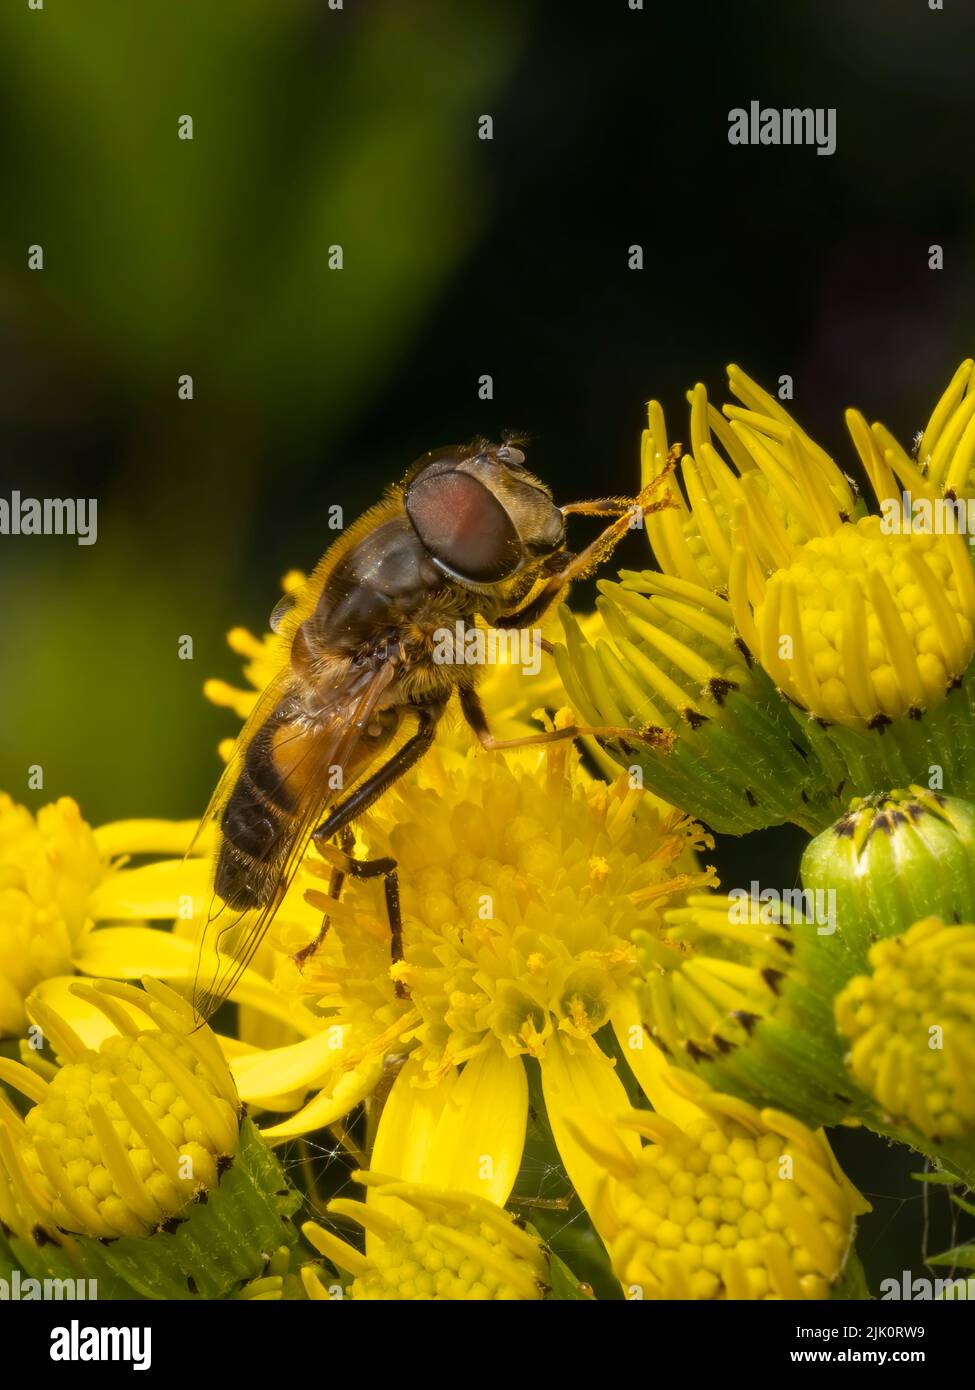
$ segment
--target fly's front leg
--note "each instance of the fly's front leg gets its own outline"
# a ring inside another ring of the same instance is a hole
[[[681,445],[675,445],[662,472],[644,488],[636,499],[607,498],[573,504],[562,508],[563,514],[616,515],[617,519],[577,555],[571,556],[564,567],[549,578],[536,596],[514,613],[499,616],[495,621],[499,628],[526,627],[539,620],[554,602],[572,582],[585,576],[606,560],[632,525],[635,513],[644,516],[674,504],[668,495],[653,501],[653,495],[673,470]]]
[[[632,497],[608,497],[599,499],[591,499],[569,504],[560,509],[564,516],[572,515],[617,516],[630,515],[639,510],[639,502]]]
[[[490,751],[501,751],[543,745],[584,736],[643,744],[665,749],[671,745],[672,737],[667,730],[648,729],[640,730],[619,726],[572,725],[547,732],[510,739],[497,740],[491,732],[483,706],[477,693],[472,689],[462,689],[460,693],[461,708],[465,719],[484,748]]]
[[[417,714],[418,729],[388,761],[350,794],[313,833],[312,840],[333,866],[333,874],[338,873],[342,882],[346,876],[364,879],[384,877],[385,900],[391,935],[391,953],[393,964],[402,959],[402,923],[396,861],[388,856],[366,861],[354,858],[350,851],[355,843],[341,837],[351,836],[351,823],[361,815],[422,757],[432,744],[443,706],[409,706],[408,711]],[[317,947],[327,931],[327,918],[318,936],[293,958],[300,968]],[[399,997],[406,997],[405,987],[397,980],[396,992]],[[337,836],[340,840],[340,848],[329,843]]]

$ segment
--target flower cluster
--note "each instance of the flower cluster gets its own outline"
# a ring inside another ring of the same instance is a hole
[[[106,1297],[334,1300],[827,1299],[859,1285],[857,1220],[869,1207],[838,1166],[824,1125],[863,1127],[923,1154],[948,1183],[975,1185],[975,569],[960,519],[975,490],[975,364],[955,375],[912,454],[854,410],[846,418],[871,499],[750,377],[729,368],[734,403],[717,410],[700,384],[690,392],[689,449],[671,446],[660,405],[651,401],[641,456],[653,566],[600,582],[596,614],[553,618],[539,676],[496,666],[479,685],[495,734],[526,746],[489,752],[447,718],[430,752],[360,814],[339,848],[309,843],[225,1006],[207,1024],[194,1012],[195,984],[227,965],[234,934],[210,928],[215,825],[127,820],[92,829],[67,797],[36,812],[0,800],[0,1274],[95,1278]],[[716,839],[788,823],[807,833],[798,882],[722,886],[708,861]],[[291,657],[288,622],[262,637],[233,630],[247,685],[208,681],[209,699],[247,721]],[[303,603],[310,581],[290,573],[284,606]],[[907,493],[945,523],[908,522]],[[346,854],[387,865],[373,876],[350,873]],[[391,947],[390,902],[397,906],[402,933]]]
[[[601,585],[603,630],[584,639],[570,615],[558,663],[573,701],[591,720],[661,728],[670,738],[615,752],[621,762],[641,761],[647,785],[720,830],[736,833],[789,821],[815,831],[835,820],[851,797],[929,779],[936,768],[942,786],[960,796],[975,796],[975,743],[971,667],[975,643],[975,583],[967,530],[974,369],[966,362],[934,411],[915,464],[880,424],[869,428],[856,411],[846,417],[878,508],[873,513],[843,472],[776,401],[734,366],[728,383],[741,404],[714,409],[700,385],[690,395],[690,451],[671,475],[662,410],[652,401],[643,446],[644,479],[660,478],[670,505],[645,519],[660,573],[630,574]],[[911,485],[921,499],[959,502],[915,523],[895,479]]]

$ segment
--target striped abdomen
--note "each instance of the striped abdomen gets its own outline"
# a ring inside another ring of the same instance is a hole
[[[273,898],[295,837],[303,784],[300,774],[302,762],[311,770],[318,763],[312,745],[321,742],[321,732],[303,728],[293,720],[294,708],[290,701],[279,704],[249,744],[240,773],[221,817],[222,840],[214,885],[218,894],[231,907],[242,910],[263,907]]]

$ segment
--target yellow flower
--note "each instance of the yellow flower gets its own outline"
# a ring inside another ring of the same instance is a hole
[[[832,1014],[837,970],[848,966],[842,936],[835,934],[840,955],[828,954],[835,938],[820,935],[814,916],[815,899],[797,890],[794,903],[762,901],[736,889],[732,894],[690,894],[684,904],[665,912],[661,931],[640,931],[635,937],[643,973],[636,994],[647,1035],[674,1065],[694,1073],[711,1085],[757,1104],[776,1104],[812,1124],[837,1123],[859,1117],[870,1108],[868,1098],[849,1084]]]
[[[22,1051],[31,1066],[0,1059],[0,1079],[32,1103],[22,1118],[0,1091],[0,1219],[16,1260],[55,1269],[67,1258],[97,1277],[106,1272],[147,1297],[215,1296],[265,1268],[264,1248],[275,1249],[282,1234],[281,1217],[295,1205],[279,1167],[242,1116],[242,1108],[216,1036],[196,1020],[189,1004],[164,984],[146,978],[143,991],[115,980],[73,984],[73,992],[90,1008],[100,1010],[110,1029],[96,1049],[88,1046],[63,1017],[35,997],[28,1002],[29,1015],[59,1059],[56,1066],[28,1047]]]
[[[539,1239],[518,1227],[511,1215],[493,1202],[476,1196],[388,1178],[376,1172],[351,1174],[354,1180],[367,1184],[381,1199],[381,1205],[338,1198],[327,1205],[331,1215],[356,1222],[369,1234],[366,1254],[314,1223],[306,1223],[302,1229],[309,1242],[333,1264],[353,1277],[346,1296],[354,1300],[535,1301],[544,1296],[549,1266]]]
[[[58,1049],[62,1062],[48,1082],[18,1063],[0,1062],[0,1076],[36,1102],[27,1113],[13,1165],[8,1164],[8,1181],[19,1180],[38,1200],[36,1219],[48,1230],[63,1227],[94,1236],[144,1235],[180,1213],[201,1192],[216,1184],[220,1163],[237,1148],[238,1108],[233,1084],[213,1035],[206,1028],[193,1031],[192,1012],[172,991],[150,981],[148,996],[129,986],[101,983],[99,988],[75,986],[89,1001],[101,1003],[110,1017],[114,999],[147,1013],[155,1030],[121,1032],[105,1039],[98,1051],[87,1048],[63,1020],[36,1000],[31,1015]],[[115,1017],[131,1030],[130,1014],[116,1006]]]
[[[622,1104],[623,1087],[595,1035],[608,1023],[623,1032],[634,1026],[632,983],[637,960],[631,933],[657,921],[661,905],[712,875],[674,870],[688,846],[705,843],[697,827],[675,811],[663,811],[621,777],[610,786],[589,778],[570,745],[552,745],[508,757],[438,748],[363,817],[360,831],[371,853],[398,859],[405,959],[390,971],[388,928],[381,885],[349,880],[339,902],[313,895],[330,924],[325,940],[300,970],[289,957],[276,976],[284,995],[299,992],[313,1003],[322,1031],[297,1046],[234,1059],[234,1073],[245,1097],[306,1085],[319,1091],[302,1111],[265,1131],[272,1140],[308,1131],[339,1118],[376,1083],[386,1061],[408,1054],[383,1110],[373,1154],[374,1166],[408,1180],[429,1181],[505,1201],[517,1173],[528,1115],[524,1057],[539,1060],[549,1117],[559,1139],[558,1113],[584,1098]],[[584,1191],[592,1175],[581,1152],[574,1185]],[[407,986],[408,998],[398,997],[392,976]],[[291,953],[306,943],[281,937]]]
[[[959,535],[884,534],[880,517],[866,517],[804,544],[764,583],[748,586],[743,565],[734,572],[730,598],[739,631],[782,691],[815,717],[855,728],[876,728],[908,714],[914,719],[943,702],[968,668],[975,646],[975,570]]]
[[[902,934],[876,943],[869,950],[870,974],[854,976],[835,1000],[837,1026],[850,1044],[848,1064],[852,1077],[874,1097],[892,1124],[910,1127],[938,1143],[975,1135],[975,925],[949,925],[934,917],[916,923]]]
[[[736,833],[789,820],[818,831],[842,810],[841,797],[928,778],[931,766],[943,768],[946,786],[962,796],[975,790],[975,680],[969,676],[975,651],[975,576],[970,549],[952,510],[943,528],[903,527],[901,483],[929,502],[969,490],[975,447],[975,376],[967,361],[932,415],[916,465],[884,429],[849,411],[847,419],[883,513],[872,517],[841,470],[776,401],[735,367],[729,368],[729,385],[743,404],[714,410],[700,385],[691,394],[690,452],[665,482],[673,505],[647,517],[648,534],[662,574],[623,575],[621,584],[601,583],[605,638],[584,641],[566,618],[566,648],[555,651],[570,696],[588,720],[660,730],[656,749],[636,750],[649,786],[720,830]],[[643,447],[645,483],[664,472],[667,442],[660,406],[652,402]],[[633,759],[618,746],[618,761]]]
[[[858,505],[848,479],[774,398],[734,366],[728,368],[730,387],[746,407],[725,407],[726,420],[707,404],[703,386],[690,393],[692,454],[681,462],[687,501],[673,477],[668,484],[676,506],[647,518],[650,537],[664,572],[704,588],[728,590],[739,634],[785,694],[816,717],[862,729],[910,713],[915,718],[942,701],[964,673],[975,650],[975,578],[965,542],[959,535],[891,534],[886,514],[902,502],[892,474],[924,496],[967,489],[975,447],[975,368],[965,362],[934,412],[921,445],[920,466],[913,464],[881,425],[869,430],[858,412],[848,412],[848,424],[886,517],[853,518]],[[662,412],[653,402],[644,446],[645,472],[651,477],[661,470]]]
[[[24,1001],[34,988],[76,972],[137,978],[148,969],[171,974],[177,966],[185,975],[191,958],[189,942],[174,947],[169,936],[141,925],[146,921],[179,917],[181,895],[202,888],[202,861],[170,860],[127,869],[128,856],[186,850],[196,822],[122,821],[91,830],[73,799],[63,797],[34,814],[0,793],[0,1036],[21,1034],[26,1026]]]
[[[478,750],[467,727],[446,723],[431,754],[356,823],[357,854],[397,858],[404,922],[404,960],[393,973],[409,992],[407,1001],[398,995],[390,972],[390,936],[380,883],[347,882],[340,903],[322,892],[330,870],[316,852],[309,852],[296,887],[330,922],[324,942],[298,969],[293,958],[318,930],[305,922],[277,920],[270,934],[281,998],[314,1022],[300,1043],[250,1050],[233,1058],[234,1076],[245,1100],[281,1111],[295,1092],[313,1093],[301,1110],[263,1131],[274,1142],[339,1120],[376,1087],[386,1067],[398,1068],[376,1139],[373,1162],[405,1179],[445,1181],[503,1203],[517,1174],[527,1114],[527,1087],[520,1057],[539,1057],[553,1107],[572,1100],[576,1082],[587,1096],[623,1094],[612,1064],[592,1040],[602,1025],[638,1027],[628,982],[635,958],[628,930],[656,919],[658,903],[712,878],[698,869],[695,849],[711,843],[686,817],[619,777],[610,789],[583,773],[577,754],[563,747],[502,757]],[[527,681],[511,666],[491,668],[481,688],[495,728],[506,737],[534,731],[530,716],[562,697],[554,669]],[[259,639],[238,629],[228,636],[232,648],[246,658],[251,691],[208,681],[206,695],[244,718],[288,654],[274,633]],[[657,1061],[639,1057],[634,1064],[652,1089]],[[286,593],[299,589],[304,577],[294,573],[283,580]],[[579,1150],[580,1184],[586,1185],[589,1164]],[[592,747],[597,763],[611,767],[601,749]],[[416,1135],[421,1112],[427,1152]]]
[[[690,1085],[686,1078],[681,1087],[697,1108],[696,1116],[676,1121],[665,1114],[631,1110],[615,1121],[579,1111],[568,1120],[580,1141],[604,1170],[604,1178],[590,1212],[607,1246],[615,1272],[629,1299],[825,1299],[840,1276],[853,1242],[856,1214],[869,1209],[841,1173],[822,1132],[813,1132],[788,1115]],[[635,1150],[630,1141],[635,1134],[651,1142]]]

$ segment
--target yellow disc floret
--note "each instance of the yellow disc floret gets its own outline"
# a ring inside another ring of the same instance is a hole
[[[475,751],[462,758],[445,749],[429,754],[415,776],[404,780],[363,819],[361,830],[370,854],[397,860],[403,913],[404,960],[393,971],[409,990],[413,1042],[432,1079],[498,1041],[508,1056],[543,1056],[553,1032],[585,1044],[607,1023],[637,966],[632,931],[659,924],[659,910],[670,895],[711,876],[675,872],[677,860],[701,839],[701,829],[676,812],[664,812],[623,776],[609,786],[586,775],[575,751],[557,743],[546,750],[503,758]],[[327,937],[296,982],[293,966],[279,976],[281,985],[340,999],[349,1018],[360,1016],[361,1006],[393,1002],[383,899],[375,884],[350,882],[339,903],[320,899],[332,923]],[[362,958],[367,942],[372,949],[372,965]]]
[[[907,714],[916,717],[941,702],[965,671],[975,650],[975,581],[971,562],[960,536],[885,535],[880,518],[870,516],[796,548],[791,563],[771,574],[749,619],[741,587],[731,595],[737,618],[754,642],[763,665],[787,695],[818,718],[858,728],[875,727]]]
[[[0,1036],[19,1034],[25,1026],[24,999],[39,982],[54,975],[71,973],[73,956],[89,925],[89,896],[109,871],[93,834],[74,801],[66,797],[39,810],[36,817],[5,794],[0,794]]]
[[[103,981],[96,987],[78,984],[75,992],[103,1010],[123,1031],[105,1038],[97,1050],[86,1048],[66,1022],[34,1000],[30,1014],[63,1059],[49,1081],[18,1063],[0,1062],[0,1076],[36,1102],[21,1122],[11,1110],[0,1115],[0,1183],[23,1213],[16,1225],[106,1238],[147,1234],[181,1214],[189,1203],[215,1184],[223,1165],[237,1149],[238,1111],[233,1084],[212,1032],[195,1026],[191,1011],[174,993],[156,982],[148,982],[149,994],[126,985]],[[142,1009],[156,1026],[138,1032],[132,1015]]]
[[[864,1205],[836,1165],[824,1136],[779,1111],[761,1110],[703,1089],[693,1091],[694,1102],[703,1106],[701,1117],[679,1125],[661,1115],[635,1110],[615,1124],[594,1116],[578,1117],[574,1126],[581,1142],[601,1158],[608,1174],[594,1217],[627,1297],[639,1299],[823,1299],[842,1271],[853,1236],[854,1216]],[[632,1129],[653,1141],[635,1154],[621,1142],[620,1129]]]
[[[894,1123],[911,1125],[924,1136],[937,1140],[956,1139],[975,1130],[975,924],[948,925],[934,917],[916,923],[902,934],[876,943],[869,951],[870,975],[855,976],[835,999],[838,1030],[852,1043],[847,1064],[855,1080],[869,1092]]]
[[[517,1226],[508,1212],[481,1197],[361,1173],[354,1176],[367,1183],[383,1201],[368,1204],[342,1199],[329,1203],[331,1214],[358,1222],[370,1235],[365,1255],[313,1222],[302,1228],[310,1242],[331,1261],[354,1276],[347,1296],[357,1300],[531,1301],[544,1297],[548,1264],[539,1240]]]

